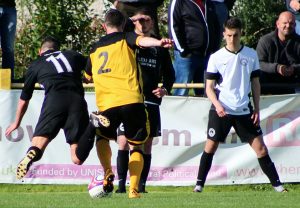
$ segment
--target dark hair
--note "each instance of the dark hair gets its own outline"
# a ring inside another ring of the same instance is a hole
[[[125,18],[123,14],[119,11],[115,9],[111,9],[106,13],[105,18],[105,20],[104,21],[106,25],[113,27],[118,27],[123,26],[125,22]]]
[[[60,48],[60,41],[56,38],[52,36],[46,36],[43,40],[41,44],[41,48],[42,47],[46,45],[48,46],[46,47],[53,48],[55,50],[59,50]]]
[[[139,14],[146,15],[150,17],[151,17],[152,21],[154,18],[154,14],[153,10],[147,7],[144,7],[140,8],[141,9],[135,11],[134,15]]]
[[[224,24],[224,30],[225,28],[230,29],[240,29],[241,31],[242,27],[242,23],[240,19],[236,17],[232,17],[228,19]]]

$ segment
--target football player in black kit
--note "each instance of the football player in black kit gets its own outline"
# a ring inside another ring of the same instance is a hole
[[[31,146],[28,150],[25,157],[19,163],[17,169],[17,178],[22,179],[27,173],[32,163],[37,161],[41,158],[46,147],[57,135],[60,129],[63,129],[66,138],[66,142],[70,144],[71,158],[74,163],[80,165],[87,158],[94,141],[89,141],[84,137],[80,138],[88,124],[89,120],[87,105],[84,96],[84,90],[82,84],[82,76],[81,71],[84,70],[86,63],[86,58],[79,53],[71,50],[59,51],[60,46],[59,41],[53,37],[49,36],[43,40],[39,53],[40,57],[31,64],[26,73],[24,86],[21,93],[16,113],[15,121],[6,129],[6,136],[10,135],[12,131],[18,128],[26,111],[34,90],[35,83],[39,83],[45,91],[45,95],[39,119],[33,135]]]
[[[148,113],[148,117],[150,124],[150,134],[148,139],[144,146],[144,155],[143,153],[144,163],[143,170],[141,174],[141,178],[139,184],[139,193],[146,193],[145,186],[150,169],[152,156],[151,154],[153,137],[161,136],[161,126],[159,105],[161,104],[163,96],[170,94],[171,89],[175,79],[175,75],[168,49],[157,47],[152,47],[150,48],[136,48],[136,58],[142,73],[143,89],[143,93],[145,97],[145,101],[144,102]],[[118,131],[118,141],[119,147],[117,159],[117,169],[119,181],[119,186],[116,193],[126,193],[126,187],[125,187],[128,168],[129,148],[121,125]],[[144,36],[150,36],[153,26],[153,15],[149,9],[145,8],[136,12],[134,16],[130,18],[135,26],[135,33]],[[160,82],[164,83],[161,87],[157,87]]]

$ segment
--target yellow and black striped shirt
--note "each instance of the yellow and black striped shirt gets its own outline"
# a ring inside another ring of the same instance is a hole
[[[133,33],[114,32],[103,37],[97,42],[96,42],[89,56],[85,75],[87,79],[93,78],[96,96],[96,104],[101,112],[110,108],[135,103],[143,103],[141,75],[137,66],[134,49],[138,43],[139,36],[132,32]]]

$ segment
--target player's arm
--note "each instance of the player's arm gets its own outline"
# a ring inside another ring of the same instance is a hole
[[[17,110],[16,112],[15,121],[9,125],[7,129],[6,130],[5,134],[6,136],[10,135],[12,131],[13,131],[19,127],[23,117],[27,110],[29,102],[29,100],[24,100],[20,98],[18,104]]]
[[[163,38],[160,40],[150,37],[148,37],[140,36],[133,32],[129,32],[127,33],[126,34],[126,41],[130,48],[134,49],[137,46],[142,48],[153,47],[159,47],[168,48],[172,47],[173,43],[173,41],[172,40],[167,38]]]
[[[253,100],[254,110],[252,117],[254,124],[259,125],[260,121],[259,113],[260,109],[259,103],[260,99],[260,86],[259,77],[253,77],[251,80],[251,84]]]
[[[87,59],[86,63],[85,70],[83,78],[83,82],[87,84],[89,83],[93,83],[92,74],[92,65],[90,55]]]
[[[219,117],[223,117],[226,116],[226,113],[224,108],[220,102],[219,101],[216,95],[215,90],[215,83],[216,81],[212,79],[207,79],[206,82],[206,92],[207,96],[215,107],[216,109],[216,111]]]
[[[140,47],[145,47],[143,48],[152,47],[158,47],[171,48],[173,44],[173,41],[171,39],[165,38],[160,39],[160,40],[150,37],[139,36],[137,39],[137,45]]]

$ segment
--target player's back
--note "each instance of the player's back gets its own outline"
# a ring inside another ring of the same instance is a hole
[[[136,65],[136,61],[134,51],[136,45],[137,35],[133,33],[123,33],[119,32],[107,35],[99,40],[100,41],[94,45],[89,57],[89,62],[86,71],[88,76],[92,75],[95,86],[97,105],[99,109],[104,110],[114,107],[134,103],[143,103],[143,98],[141,94],[141,85],[140,81],[141,79]]]
[[[56,92],[61,92],[68,91],[75,92],[79,93],[83,95],[84,92],[81,79],[81,71],[85,68],[86,60],[83,55],[74,51],[67,50],[65,51],[48,51],[41,55],[41,57],[32,63],[28,70],[26,76],[25,87],[34,85],[35,83],[39,83],[45,90],[45,94]]]

